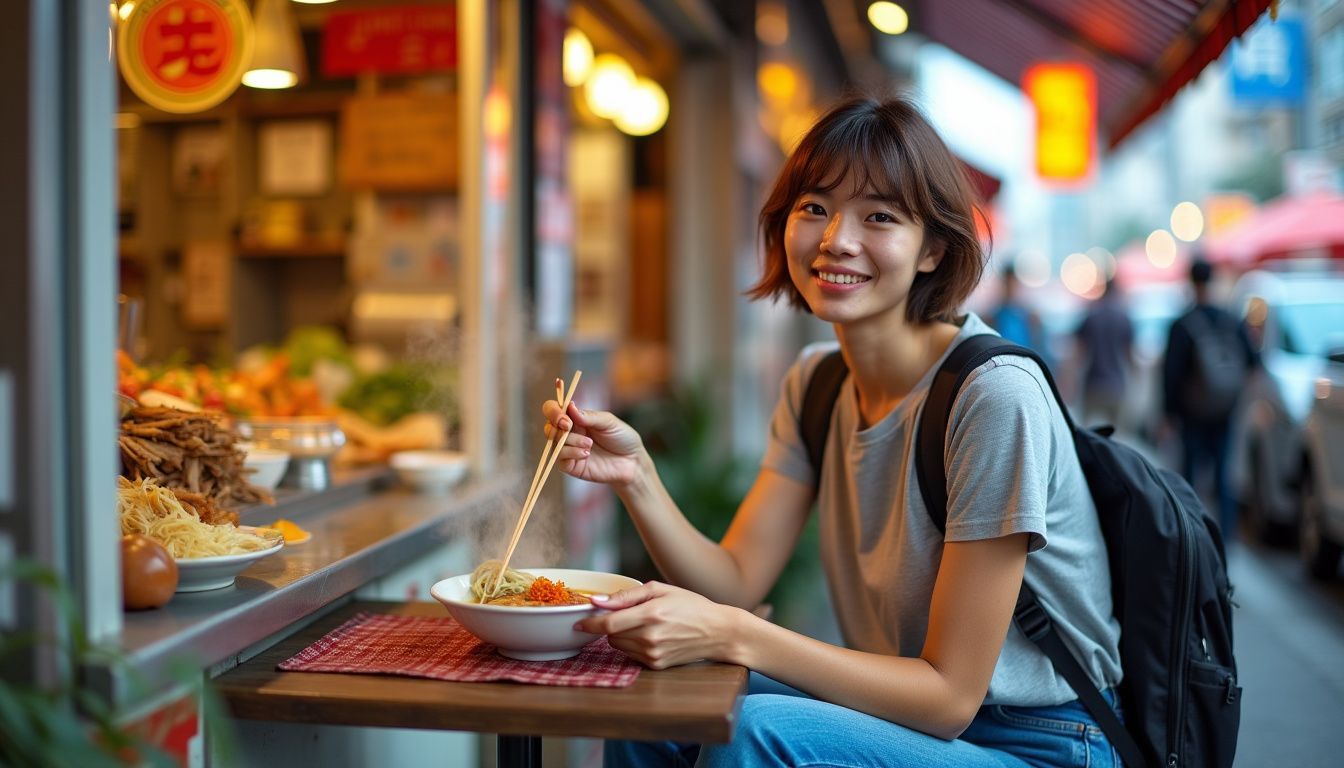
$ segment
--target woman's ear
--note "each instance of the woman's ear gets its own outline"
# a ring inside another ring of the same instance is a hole
[[[917,264],[917,272],[931,273],[936,270],[945,254],[946,245],[940,238],[929,237],[926,243],[926,247]]]

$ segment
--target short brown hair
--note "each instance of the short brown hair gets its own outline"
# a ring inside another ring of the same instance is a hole
[[[904,97],[881,100],[857,96],[837,104],[818,120],[786,162],[758,218],[765,248],[763,277],[745,293],[753,299],[787,297],[792,306],[811,311],[790,278],[783,241],[786,224],[796,199],[808,189],[834,190],[853,170],[860,191],[869,188],[920,221],[925,228],[925,249],[936,239],[946,251],[935,271],[916,275],[907,304],[907,319],[916,323],[950,319],[981,279],[986,259],[976,230],[976,202],[960,161],[950,151],[918,108]]]

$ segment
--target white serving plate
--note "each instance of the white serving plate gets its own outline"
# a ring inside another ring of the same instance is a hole
[[[241,554],[177,560],[179,581],[176,592],[197,592],[224,588],[232,585],[239,574],[253,563],[282,549],[284,545],[283,539],[277,538],[275,545],[266,549]],[[238,526],[239,530],[258,534],[260,529],[250,526]]]

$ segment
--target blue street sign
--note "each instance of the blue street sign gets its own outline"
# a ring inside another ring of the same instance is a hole
[[[1233,44],[1231,52],[1231,90],[1234,103],[1244,106],[1261,106],[1270,105],[1293,106],[1300,105],[1305,98],[1308,72],[1307,47],[1304,25],[1300,19],[1281,15],[1277,21],[1265,18],[1251,29],[1240,41]]]

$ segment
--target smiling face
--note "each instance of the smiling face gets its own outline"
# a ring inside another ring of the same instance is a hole
[[[905,322],[909,293],[917,273],[934,271],[943,252],[936,242],[925,244],[925,228],[920,220],[870,188],[857,189],[858,181],[847,177],[826,189],[805,190],[796,200],[787,218],[783,240],[791,280],[812,312],[823,321],[843,324]]]
[[[902,97],[883,101],[855,97],[834,106],[809,130],[785,164],[760,212],[759,223],[765,255],[761,279],[746,292],[753,299],[781,299],[833,322],[851,323],[896,312],[897,320],[913,326],[954,319],[960,305],[979,281],[985,258],[975,220],[973,197],[961,166],[914,104]]]

